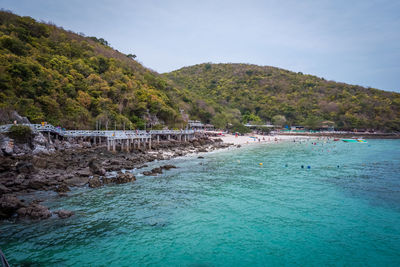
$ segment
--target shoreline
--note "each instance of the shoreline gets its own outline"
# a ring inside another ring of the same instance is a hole
[[[105,145],[91,148],[73,148],[62,150],[49,154],[29,155],[9,157],[2,157],[2,171],[0,177],[0,219],[31,219],[35,220],[46,219],[60,211],[49,212],[48,208],[39,204],[43,200],[24,197],[31,196],[40,195],[40,192],[53,191],[60,197],[68,197],[68,193],[75,188],[81,188],[85,187],[96,188],[111,184],[118,184],[135,182],[136,177],[155,176],[176,167],[167,161],[174,158],[187,157],[201,158],[207,153],[232,149],[237,149],[243,146],[254,145],[269,145],[287,141],[310,139],[314,137],[292,136],[265,136],[259,135],[243,136],[226,135],[215,137],[199,137],[188,142],[168,141],[161,142],[149,150],[137,150],[133,152],[107,152]],[[62,219],[73,215],[73,211],[61,211],[67,214],[57,215]],[[151,162],[157,162],[156,166],[148,168]],[[26,203],[24,199],[30,199],[30,203]],[[136,175],[132,174],[133,170],[137,171]],[[145,168],[143,172],[139,169]]]
[[[231,146],[231,144],[224,143],[219,139],[212,139],[205,137],[199,137],[188,142],[172,141],[163,141],[158,144],[154,144],[150,150],[138,149],[131,152],[108,152],[106,145],[92,147],[87,144],[82,145],[60,144],[57,149],[50,153],[27,153],[23,155],[0,156],[0,220],[13,218],[44,219],[51,217],[52,213],[45,207],[39,204],[42,200],[34,199],[28,204],[24,202],[23,196],[41,191],[55,191],[59,197],[68,197],[68,192],[75,187],[89,187],[94,188],[113,183],[118,184],[134,182],[137,178],[128,172],[121,172],[125,170],[141,169],[151,162],[167,160],[189,154],[207,152]],[[175,167],[169,164],[141,173],[145,176],[156,176]],[[68,216],[64,214],[59,218],[72,216],[74,212],[69,212]],[[117,172],[116,176],[109,176],[113,172]],[[65,145],[71,147],[64,150]],[[19,144],[24,146],[28,144]]]

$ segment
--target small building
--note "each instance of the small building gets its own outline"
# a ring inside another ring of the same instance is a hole
[[[215,125],[209,124],[205,124],[204,126],[204,130],[209,131],[213,131],[215,127],[213,126]]]
[[[243,125],[249,128],[273,128],[276,126],[269,124],[267,124],[259,125],[247,123],[248,124]]]
[[[191,129],[202,129],[204,128],[204,124],[197,120],[188,120],[188,127]]]
[[[321,130],[326,131],[335,131],[334,127],[335,123],[332,121],[325,121],[321,122]]]
[[[303,126],[291,126],[290,129],[290,131],[304,131],[305,129],[305,127]]]
[[[196,130],[214,130],[214,125],[210,124],[203,124],[201,121],[197,120],[188,120],[188,128]]]

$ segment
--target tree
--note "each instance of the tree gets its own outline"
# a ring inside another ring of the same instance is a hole
[[[272,119],[272,121],[274,125],[283,127],[285,125],[286,121],[286,120],[285,116],[281,115],[275,115]]]
[[[135,59],[137,56],[134,54],[129,54],[126,56],[132,59]]]

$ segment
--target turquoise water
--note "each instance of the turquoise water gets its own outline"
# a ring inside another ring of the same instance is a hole
[[[175,159],[169,162],[179,167],[156,177],[141,177],[133,184],[107,186],[99,189],[75,189],[69,198],[61,198],[51,195],[45,204],[54,209],[62,208],[76,211],[76,215],[66,220],[52,219],[39,222],[1,223],[0,228],[0,246],[12,265],[41,266],[146,266],[259,266],[290,265],[313,266],[329,265],[350,266],[399,266],[400,259],[400,141],[390,140],[372,140],[365,144],[354,144],[339,142],[325,143],[319,140],[315,146],[310,142],[252,146],[229,151],[220,151],[204,155],[204,159],[191,158]]]

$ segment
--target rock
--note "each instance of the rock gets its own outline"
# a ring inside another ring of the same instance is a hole
[[[144,171],[142,174],[146,176],[149,176],[153,174],[151,171]]]
[[[15,121],[20,124],[28,124],[30,123],[28,119],[25,117],[20,116],[15,110],[8,109],[4,108],[3,108],[1,109],[0,110],[0,124],[9,124],[14,122]]]
[[[91,148],[92,146],[90,142],[82,142],[82,147],[85,148]]]
[[[167,170],[171,169],[172,168],[178,168],[176,166],[172,165],[165,165],[160,167],[160,168]]]
[[[79,176],[86,177],[92,176],[90,175],[92,174],[89,168],[85,168],[83,169],[82,169],[76,172],[75,174]]]
[[[208,151],[204,148],[201,148],[196,151],[198,152],[206,152]]]
[[[31,161],[32,163],[35,167],[45,169],[47,166],[47,160],[41,157],[35,156],[34,156]]]
[[[12,168],[13,170],[14,165],[14,161],[8,157],[1,157],[0,160],[0,172],[7,172],[11,170]]]
[[[149,166],[145,164],[143,165],[142,165],[136,168],[139,169],[144,168]]]
[[[50,154],[50,150],[46,148],[47,147],[41,145],[37,145],[37,147],[36,145],[32,152],[34,155],[43,154],[48,155]]]
[[[20,208],[17,211],[18,216],[22,218],[29,218],[35,220],[47,219],[47,218],[51,217],[51,213],[48,209],[48,208],[42,205],[32,202],[29,206]]]
[[[56,188],[55,192],[62,193],[69,192],[70,190],[70,188],[65,184],[61,184]]]
[[[119,173],[117,177],[113,179],[116,184],[121,184],[130,182],[134,182],[136,179],[136,178],[133,174],[129,173]]]
[[[25,206],[24,205],[18,198],[17,198],[13,195],[3,195],[0,199],[0,219],[5,219],[10,217],[19,209]]]
[[[28,174],[34,172],[34,167],[32,163],[24,161],[21,161],[16,164],[16,169],[18,173],[26,173]]]
[[[103,177],[102,180],[102,182],[104,185],[114,183],[114,179],[116,178],[111,178]]]
[[[13,154],[14,146],[14,140],[6,136],[2,135],[2,137],[0,141],[0,150],[2,150],[3,154],[7,156],[11,156]]]
[[[98,162],[97,163],[95,159],[91,159],[93,160],[90,160],[89,165],[88,163],[90,171],[94,174],[101,175],[102,175],[102,176],[106,174],[106,173],[105,169],[101,167],[101,166]]]
[[[64,182],[69,186],[82,186],[86,185],[89,181],[89,178],[87,177],[73,177],[71,178],[65,179]]]
[[[241,146],[240,144],[235,147],[239,148],[241,147]]]
[[[193,146],[196,148],[201,146],[199,142],[195,140],[194,142],[193,140]]]
[[[74,216],[74,212],[73,211],[63,210],[57,210],[59,211],[55,211],[54,214],[57,214],[59,218],[64,219],[72,216],[73,214]]]
[[[99,177],[100,176],[93,176],[88,182],[90,188],[97,188],[102,186],[102,183]]]
[[[0,182],[0,196],[3,195],[4,195],[11,192],[11,190],[2,184]]]
[[[160,167],[156,168],[155,168],[150,171],[154,174],[162,174],[162,168]]]
[[[199,155],[198,159],[204,159],[204,157],[200,156]]]
[[[29,181],[28,186],[30,188],[38,190],[44,190],[48,184],[46,180],[40,177],[35,177]]]
[[[37,133],[39,134],[36,134],[32,141],[32,142],[35,147],[38,146],[45,146],[49,143],[48,142],[47,138],[44,137],[42,133]]]
[[[28,143],[18,144],[18,143],[14,145],[14,153],[18,155],[30,154],[32,151]]]
[[[58,195],[60,197],[66,197],[69,195],[67,193],[63,192],[59,192]]]

